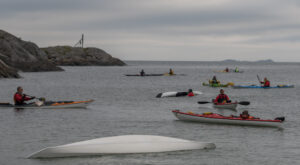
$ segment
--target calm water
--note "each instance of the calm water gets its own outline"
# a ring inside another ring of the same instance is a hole
[[[0,165],[14,164],[31,165],[45,164],[54,165],[112,164],[170,164],[174,165],[191,164],[244,164],[300,164],[300,135],[299,131],[300,119],[299,107],[300,93],[300,64],[285,64],[281,63],[273,64],[232,64],[189,62],[128,62],[129,66],[121,67],[64,67],[65,72],[30,73],[22,73],[23,79],[0,79],[0,85],[1,89],[0,96],[2,102],[12,102],[12,98],[17,86],[23,86],[25,93],[40,97],[45,97],[49,100],[78,100],[95,99],[94,103],[86,109],[29,109],[18,111],[11,108],[0,108]],[[199,150],[178,152],[147,154],[113,155],[90,157],[43,159],[25,159],[28,155],[45,147],[59,145],[102,137],[121,135],[140,134],[168,136],[199,141],[214,142],[218,148],[211,150]],[[176,120],[170,110],[175,109],[196,112],[215,112],[227,114],[236,114],[232,111],[216,111],[209,105],[199,105],[195,102],[202,100],[207,102],[217,95],[219,88],[202,87],[202,83],[215,75],[223,82],[233,82],[237,84],[258,84],[256,74],[268,77],[273,85],[280,84],[295,84],[295,89],[233,89],[229,88],[224,90],[232,100],[245,101],[251,101],[250,106],[239,106],[237,114],[246,109],[254,116],[272,119],[279,116],[285,116],[286,120],[283,129],[204,124],[183,122]],[[201,91],[205,94],[191,98],[165,98],[161,99],[155,98],[156,94],[165,91],[184,91],[190,88]],[[171,66],[176,73],[188,74],[187,76],[139,77],[127,77],[123,74],[136,74],[142,67],[148,73],[166,73]],[[245,73],[214,73],[213,70],[221,70],[228,66],[232,68],[238,65]]]

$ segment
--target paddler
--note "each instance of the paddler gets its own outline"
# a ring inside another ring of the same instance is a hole
[[[23,88],[19,86],[18,88],[17,86],[17,91],[14,95],[14,101],[15,105],[22,105],[26,104],[25,101],[27,101],[31,100],[35,98],[34,96],[30,97],[25,94],[23,94]]]
[[[249,115],[248,111],[246,110],[244,111],[240,114],[240,117],[243,119],[258,119],[254,117]]]
[[[270,82],[265,76],[264,81],[261,82],[262,85],[263,83],[262,87],[270,87]]]
[[[239,70],[237,66],[235,69],[235,72],[239,72]]]
[[[230,103],[231,101],[227,95],[225,93],[224,95],[224,90],[222,89],[220,89],[220,93],[216,98],[216,99],[212,101],[215,103]]]
[[[145,73],[143,69],[142,69],[140,73],[140,76],[145,76]]]
[[[219,84],[219,82],[216,77],[215,75],[214,75],[211,81],[211,84]]]
[[[192,89],[189,89],[187,97],[188,96],[190,97],[195,96]]]
[[[169,75],[174,75],[174,73],[172,69],[173,68],[170,68],[169,73]]]
[[[223,71],[228,72],[229,72],[229,68],[227,66],[225,70]]]

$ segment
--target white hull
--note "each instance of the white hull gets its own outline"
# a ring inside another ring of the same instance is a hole
[[[187,150],[206,149],[211,149],[215,148],[215,144],[211,143],[199,142],[180,139],[168,137],[147,135],[125,135],[121,136],[118,136],[101,138],[68,144],[54,147],[49,147],[37,152],[32,154],[27,158],[46,158],[59,157],[82,156],[98,155],[109,154],[121,154],[144,153],[164,152],[175,151]]]
[[[28,108],[33,109],[31,108],[46,109],[54,109],[69,108],[85,108],[92,102],[94,101],[92,100],[89,101],[81,102],[69,104],[56,105],[46,106],[48,105],[36,106],[38,105],[34,106],[28,106],[30,105],[24,106],[13,106],[16,108]]]
[[[176,97],[177,93],[180,93],[178,92],[173,91],[171,92],[165,92],[161,94],[161,97]],[[204,94],[202,92],[198,91],[193,91],[194,95],[199,95]]]
[[[194,122],[208,123],[221,124],[237,125],[254,126],[274,127],[280,127],[282,123],[281,122],[263,121],[245,120],[226,119],[210,118],[196,116],[185,114],[174,112],[172,113],[180,120]]]
[[[214,109],[215,108],[222,109],[229,109],[236,110],[238,104],[237,103],[233,103],[231,104],[217,104],[219,105],[213,104]]]

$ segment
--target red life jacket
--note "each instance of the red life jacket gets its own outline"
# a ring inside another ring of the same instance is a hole
[[[225,94],[220,94],[216,97],[215,102],[221,103],[225,101],[227,101],[225,102],[229,101],[229,97]]]
[[[187,96],[191,97],[195,95],[193,94],[195,93],[191,92],[190,93],[189,92]]]
[[[26,101],[27,101],[31,99],[31,98],[28,97],[24,95],[18,94],[20,93],[15,93],[14,98],[15,105],[23,105],[25,100]]]

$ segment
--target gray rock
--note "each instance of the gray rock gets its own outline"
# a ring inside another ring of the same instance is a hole
[[[0,61],[0,78],[18,78],[20,77],[19,74],[18,74],[16,69],[12,68],[7,65],[1,60]],[[0,56],[2,55],[1,53]]]
[[[113,66],[111,65],[121,66],[126,65],[124,62],[118,59],[113,57],[104,51],[100,49],[96,48],[84,48],[65,46],[57,46],[53,47],[42,48],[43,51],[44,50],[47,55],[49,60],[53,63],[57,65],[68,66]]]
[[[10,67],[27,72],[32,71],[36,72],[37,71],[61,71],[62,69],[49,61],[48,60],[47,56],[44,51],[43,51],[35,44],[31,42],[24,41],[2,30],[0,30],[0,54],[1,52],[0,60]]]

